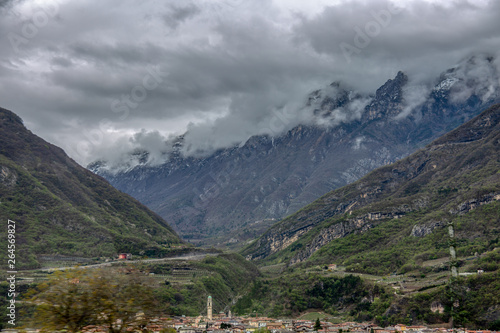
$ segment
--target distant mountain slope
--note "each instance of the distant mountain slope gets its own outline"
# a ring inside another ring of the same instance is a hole
[[[329,193],[275,225],[242,252],[247,258],[291,264],[303,263],[307,265],[333,263],[345,265],[347,270],[375,274],[386,274],[395,270],[412,270],[421,267],[422,261],[448,256],[448,241],[447,224],[453,222],[456,226],[457,252],[458,256],[469,256],[499,247],[500,220],[500,104],[495,104],[475,118],[401,161],[377,169],[356,182]]]
[[[167,223],[133,198],[116,190],[105,180],[80,166],[66,155],[63,150],[41,139],[25,128],[20,118],[10,111],[0,108],[0,218],[6,226],[8,218],[16,222],[16,240],[17,268],[37,266],[37,254],[58,254],[90,257],[114,255],[119,252],[125,252],[154,254],[160,252],[163,247],[183,243]],[[1,244],[5,245],[7,239],[5,226],[1,232]]]
[[[303,112],[310,112],[315,124],[298,126],[280,136],[253,136],[244,145],[220,150],[206,157],[187,157],[183,155],[183,137],[178,138],[167,162],[157,167],[146,164],[148,152],[140,152],[130,156],[132,168],[114,170],[103,161],[88,166],[91,170],[103,176],[119,189],[133,196],[172,223],[174,228],[186,239],[193,242],[213,237],[212,243],[221,241],[241,242],[257,236],[274,222],[294,212],[327,192],[353,182],[375,168],[385,165],[405,156],[470,119],[499,98],[498,73],[491,58],[478,55],[443,73],[436,80],[435,85],[428,90],[409,85],[409,78],[401,72],[381,86],[372,97],[363,95],[344,87],[341,83],[334,83],[327,87],[313,92],[307,98]],[[477,78],[478,71],[482,73],[482,79]]]

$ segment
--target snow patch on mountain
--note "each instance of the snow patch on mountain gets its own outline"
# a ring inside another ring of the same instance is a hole
[[[449,90],[455,83],[459,81],[459,79],[454,77],[448,77],[442,81],[433,88],[433,91],[438,91]]]

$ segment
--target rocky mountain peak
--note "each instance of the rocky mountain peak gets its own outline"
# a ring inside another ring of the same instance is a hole
[[[376,101],[385,100],[389,99],[390,100],[401,100],[402,96],[402,89],[404,85],[408,83],[408,76],[400,70],[394,79],[390,79],[376,91]]]
[[[402,111],[404,98],[403,95],[403,89],[408,82],[408,76],[402,72],[400,70],[394,79],[389,79],[386,83],[376,90],[375,98],[366,108],[365,114],[363,117],[365,122],[366,121],[388,117],[392,117],[397,115]]]
[[[439,78],[438,82],[433,89],[433,93],[436,98],[446,98],[455,103],[471,103],[470,98],[474,99],[478,99],[483,102],[497,98],[499,94],[500,83],[498,71],[494,63],[494,57],[486,55],[475,55],[462,61],[452,68],[443,73]]]

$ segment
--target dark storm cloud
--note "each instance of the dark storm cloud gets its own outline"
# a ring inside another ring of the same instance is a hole
[[[0,0],[0,8],[2,9],[10,7],[12,3],[12,0]]]
[[[165,140],[172,134],[180,134],[188,130],[186,152],[195,153],[240,143],[252,135],[266,133],[274,135],[297,124],[311,122],[310,114],[303,107],[307,94],[334,81],[344,81],[357,90],[371,91],[403,69],[419,87],[408,95],[408,100],[416,106],[427,89],[420,84],[435,78],[438,73],[474,52],[496,53],[500,45],[500,4],[496,1],[480,3],[463,1],[438,2],[404,1],[393,6],[387,1],[343,1],[324,7],[319,2],[285,1],[244,1],[238,0],[166,2],[121,0],[99,1],[27,0],[22,2],[0,2],[0,45],[0,105],[19,113],[34,132],[65,149],[82,164],[102,157],[117,159],[129,150],[145,148],[151,150],[154,162],[161,158]],[[358,31],[366,34],[368,28],[369,41],[356,38]],[[350,56],[346,57],[345,45],[350,45]]]
[[[12,12],[10,13],[16,13],[13,11],[12,10],[15,4],[19,4],[22,2],[27,1],[25,0],[0,0],[0,13],[3,14],[8,11]]]
[[[196,15],[201,12],[200,8],[199,8],[193,4],[186,6],[180,7],[176,5],[168,5],[169,12],[162,16],[165,24],[172,29],[176,29],[180,24],[191,17]]]
[[[423,1],[402,2],[392,5],[389,1],[378,1],[364,2],[355,1],[326,8],[321,14],[313,18],[303,18],[295,28],[296,38],[299,42],[306,43],[319,53],[330,56],[346,67],[338,72],[346,80],[368,90],[374,88],[373,84],[358,85],[362,82],[361,75],[383,73],[388,70],[394,71],[394,65],[408,72],[420,80],[428,79],[444,68],[449,67],[463,58],[478,52],[498,53],[500,43],[500,16],[500,2],[494,1],[480,5],[472,1],[427,2]]]

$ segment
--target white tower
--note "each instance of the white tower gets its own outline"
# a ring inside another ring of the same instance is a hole
[[[208,320],[212,320],[212,297],[210,296],[208,296],[207,305],[207,316]]]

